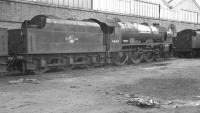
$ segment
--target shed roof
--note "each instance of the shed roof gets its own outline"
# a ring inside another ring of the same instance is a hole
[[[176,7],[177,6],[183,2],[187,0],[162,0],[165,1],[168,5],[169,6],[172,8]],[[200,11],[200,7],[199,4],[195,1],[197,0],[192,0],[193,3],[194,1],[194,3],[198,8]]]

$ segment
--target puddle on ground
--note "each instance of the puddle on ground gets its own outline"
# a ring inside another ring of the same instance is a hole
[[[171,102],[170,100],[168,104],[164,104],[163,107],[167,108],[171,108],[184,107],[193,107],[200,106],[200,100],[171,100]]]
[[[128,101],[125,102],[129,105],[136,106],[142,108],[171,108],[186,107],[196,107],[200,106],[200,100],[160,100],[153,97],[149,97],[141,96],[142,95],[138,96],[139,95],[135,96],[134,94],[134,97],[130,96],[128,96]]]
[[[117,86],[116,89],[122,93],[119,94],[122,94],[126,100],[127,104],[131,105],[135,105],[139,107],[147,106],[151,106],[148,108],[169,108],[188,107],[200,107],[200,88],[198,87],[200,84],[199,80],[193,79],[178,78],[174,79],[157,79],[147,78],[141,80],[134,84],[128,84]],[[128,104],[131,103],[133,104]]]
[[[169,64],[172,64],[170,63],[155,63],[157,64],[153,64],[147,67],[140,68],[143,70],[151,71],[156,70],[163,70],[167,69]]]
[[[172,63],[155,63],[157,64],[153,64],[153,66],[167,66]]]
[[[134,94],[141,95],[145,96],[156,97],[159,99],[167,100],[180,99],[180,100],[187,99],[194,99],[193,96],[196,95],[200,95],[200,87],[199,89],[200,84],[200,80],[196,79],[186,78],[177,78],[173,77],[175,78],[162,78],[158,79],[150,78],[146,78],[142,79],[137,82],[133,84],[126,84],[118,86],[115,88],[121,92],[124,92],[128,94]]]

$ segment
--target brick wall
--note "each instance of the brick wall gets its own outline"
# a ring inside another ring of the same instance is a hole
[[[170,24],[174,24],[176,27],[177,31],[188,28],[191,29],[200,29],[200,25],[196,25],[191,23],[178,22],[166,20],[164,20],[145,18],[125,15],[111,14],[103,12],[89,11],[85,10],[71,9],[65,7],[61,7],[57,8],[56,6],[52,6],[37,4],[29,3],[13,2],[6,0],[8,1],[2,1],[0,0],[0,27],[12,29],[15,28],[20,28],[21,24],[24,20],[28,20],[32,18],[34,16],[39,14],[54,15],[64,18],[74,17],[78,19],[93,18],[119,18],[123,21],[138,22],[140,23],[145,22],[149,23],[150,25],[153,23],[160,23],[160,25],[165,26],[167,29]]]

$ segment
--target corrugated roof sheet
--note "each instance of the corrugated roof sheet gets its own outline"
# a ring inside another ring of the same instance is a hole
[[[185,1],[183,0],[170,0],[167,2],[171,5],[169,6],[173,6],[173,7],[180,3],[181,2]]]
[[[174,7],[175,7],[180,3],[186,1],[184,0],[163,0],[167,2],[168,5],[169,3],[169,6]],[[200,6],[200,1],[196,0],[193,0],[193,1],[197,6],[200,10],[199,4]],[[197,1],[198,1],[198,2],[197,3]]]

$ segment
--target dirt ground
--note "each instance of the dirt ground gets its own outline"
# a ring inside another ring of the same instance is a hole
[[[81,70],[64,71],[60,72],[48,73],[38,76],[34,75],[24,76],[8,76],[0,78],[0,113],[200,113],[200,103],[183,106],[176,106],[156,108],[142,108],[130,105],[127,104],[127,95],[133,95],[146,96],[158,99],[158,100],[167,101],[178,100],[191,103],[200,102],[200,59],[172,59],[167,61],[136,65],[129,65],[120,67],[114,66],[108,66],[96,68],[92,68]],[[24,83],[10,84],[9,81],[23,79],[36,79],[41,82],[37,84],[31,83]]]

